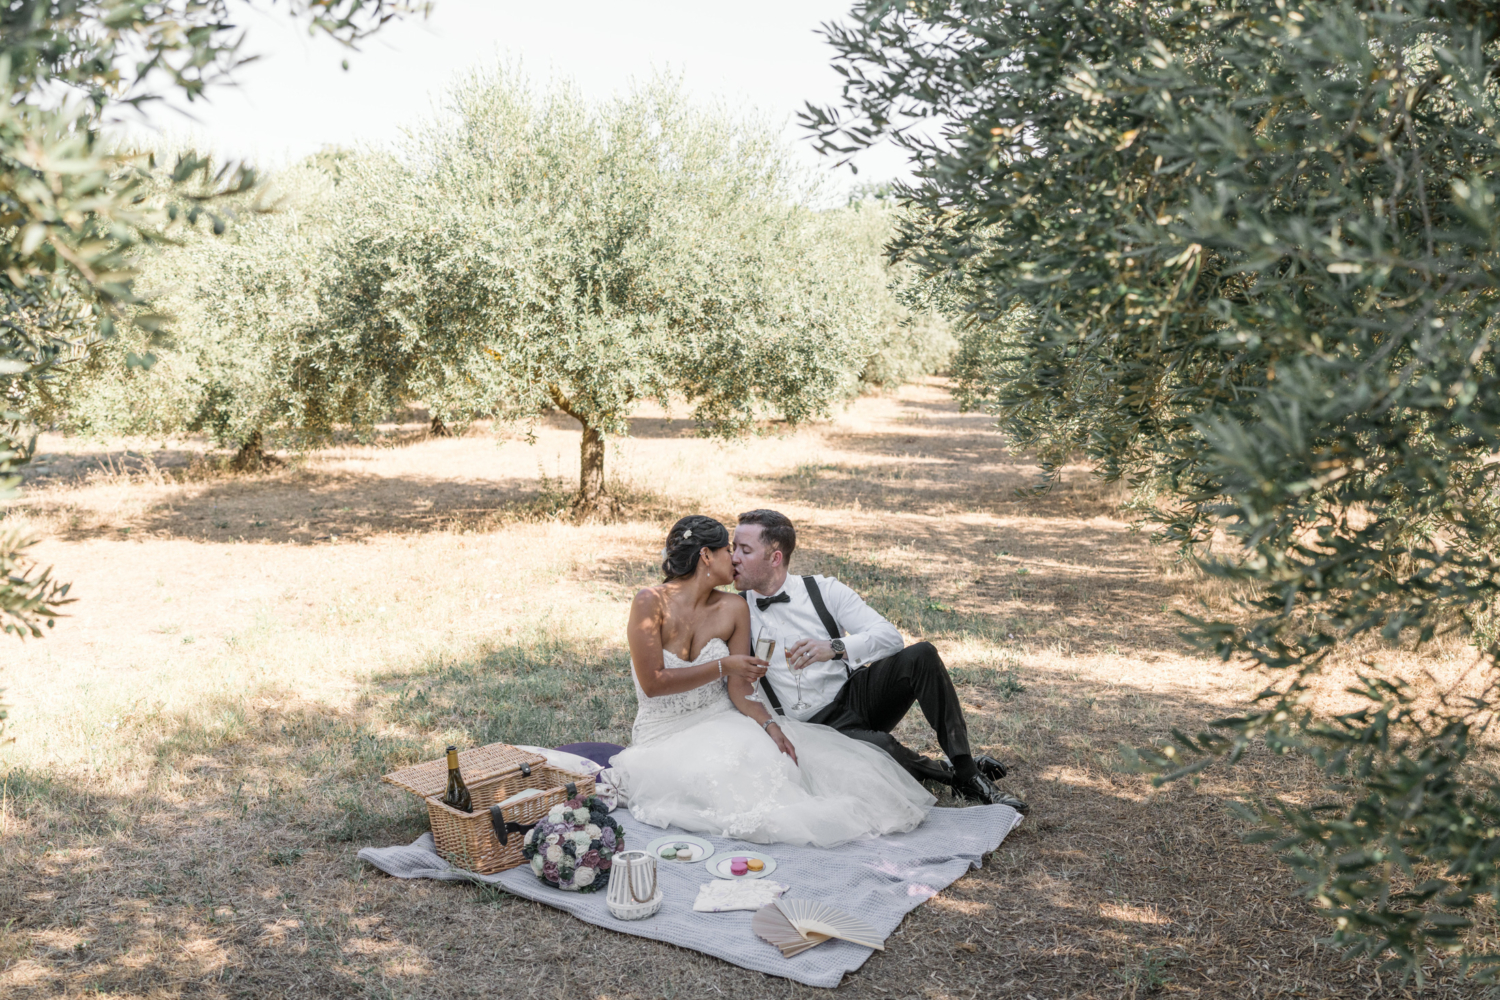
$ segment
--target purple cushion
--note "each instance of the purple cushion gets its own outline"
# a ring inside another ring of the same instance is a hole
[[[569,753],[594,761],[602,767],[608,767],[610,758],[624,750],[623,746],[610,743],[596,742],[584,742],[562,745],[554,749]]]

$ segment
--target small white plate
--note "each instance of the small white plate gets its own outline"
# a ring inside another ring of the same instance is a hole
[[[663,864],[676,863],[683,859],[663,859],[660,853],[663,848],[680,844],[689,844],[693,849],[692,856],[686,859],[685,863],[694,863],[709,860],[715,853],[714,845],[702,838],[689,835],[680,835],[658,838],[647,845],[645,851]]]
[[[721,855],[716,859],[711,859],[704,864],[707,870],[716,877],[729,880],[756,879],[768,876],[776,869],[777,863],[770,856],[756,852],[741,851],[725,855]],[[742,857],[746,859],[758,859],[765,865],[761,871],[749,871],[745,874],[737,876],[731,873],[731,865],[734,859]]]

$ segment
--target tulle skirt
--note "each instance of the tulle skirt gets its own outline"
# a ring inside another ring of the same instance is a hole
[[[848,737],[828,727],[784,719],[778,720],[799,756],[795,764],[754,721],[736,711],[718,713],[676,733],[625,750],[611,760],[613,782],[636,819],[648,824],[766,844],[779,843],[828,847],[858,839],[915,829],[936,800],[886,753],[871,745]]]

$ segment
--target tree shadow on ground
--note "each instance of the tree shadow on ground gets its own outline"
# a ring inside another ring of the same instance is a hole
[[[558,743],[570,739],[624,739],[632,705],[623,651],[541,637],[377,675],[347,712],[306,705],[288,691],[201,707],[163,735],[152,780],[130,794],[101,793],[86,781],[11,772],[0,896],[0,945],[9,997],[72,995],[91,991],[176,997],[480,996],[654,998],[665,995],[751,997],[826,995],[667,945],[597,930],[549,908],[469,885],[394,881],[353,860],[358,846],[414,840],[426,820],[412,796],[378,784],[379,773],[436,753],[443,740]],[[1071,677],[1064,671],[1031,671],[1003,689],[970,677],[961,686],[977,746],[1014,764],[1035,812],[984,865],[908,916],[886,947],[849,980],[857,994],[1118,997],[1157,973],[1204,996],[1365,996],[1369,973],[1316,951],[1309,942],[1324,929],[1268,852],[1242,845],[1224,803],[1240,790],[1212,779],[1155,793],[1107,761],[1111,739],[1135,734],[1110,723],[1113,703],[1151,698],[1164,726],[1221,714],[1233,706],[1203,698]],[[1237,774],[1297,766],[1262,753]],[[1425,996],[1468,995],[1442,982]],[[902,737],[920,743],[922,727],[909,724]]]
[[[182,473],[204,458],[205,449],[188,447],[158,448],[121,448],[102,447],[78,452],[42,452],[20,470],[24,486],[31,487],[80,484],[92,476],[144,477],[154,472],[170,475]]]
[[[960,453],[938,456],[927,452],[893,455],[888,449],[878,453],[885,461],[804,464],[785,474],[743,477],[766,496],[782,501],[861,509],[884,509],[894,512],[944,515],[954,513],[1033,518],[1054,517],[1088,518],[1117,516],[1122,489],[1081,471],[1066,470],[1062,478],[1049,484],[1042,479],[1040,466],[1023,458],[989,459]]]
[[[547,485],[529,477],[463,481],[412,476],[392,477],[340,471],[332,472],[298,469],[260,475],[228,477],[178,489],[168,498],[135,515],[95,515],[84,509],[72,509],[51,534],[69,541],[123,534],[213,542],[245,541],[308,545],[333,540],[352,540],[379,534],[435,531],[471,525],[510,511],[525,516],[528,506],[544,496]]]

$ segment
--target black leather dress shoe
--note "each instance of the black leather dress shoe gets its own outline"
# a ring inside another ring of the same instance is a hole
[[[956,793],[965,798],[989,805],[1008,805],[1022,815],[1029,814],[1030,809],[1029,805],[1016,797],[1002,792],[987,778],[982,774],[977,774],[967,782],[953,787]]]
[[[1008,772],[1006,767],[996,759],[987,755],[982,754],[972,757],[980,773],[994,782],[998,782],[1006,777]]]

